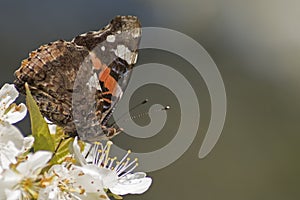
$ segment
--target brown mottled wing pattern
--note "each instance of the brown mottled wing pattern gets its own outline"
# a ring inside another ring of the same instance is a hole
[[[111,23],[101,30],[94,32],[90,32],[77,36],[70,42],[62,41],[58,41],[42,46],[38,49],[30,53],[29,57],[23,61],[21,67],[15,72],[16,78],[15,85],[20,92],[25,93],[24,88],[25,81],[27,82],[36,101],[43,115],[54,123],[63,127],[66,133],[73,136],[78,134],[82,140],[92,141],[110,138],[114,136],[118,131],[113,128],[103,127],[112,112],[115,105],[121,97],[130,77],[132,66],[136,63],[138,46],[141,34],[141,27],[137,18],[132,16],[117,16]]]
[[[15,83],[17,88],[21,93],[25,94],[24,84],[27,82],[34,97],[43,115],[54,123],[64,127],[66,126],[70,126],[74,127],[72,114],[71,103],[72,94],[74,82],[79,67],[78,63],[81,63],[89,53],[86,48],[78,46],[73,43],[64,41],[56,41],[42,46],[38,49],[30,53],[29,58],[23,60],[20,68],[15,73],[16,78]]]

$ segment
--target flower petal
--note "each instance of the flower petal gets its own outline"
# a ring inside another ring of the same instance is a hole
[[[151,185],[152,183],[152,179],[149,177],[144,177],[144,173],[142,172],[138,172],[134,174],[129,174],[122,178],[120,180],[116,186],[110,189],[111,192],[118,195],[135,194],[141,194],[147,191]]]
[[[94,178],[102,181],[104,186],[104,188],[109,188],[114,187],[117,183],[118,178],[117,173],[113,170],[112,170],[101,168],[91,164],[92,165],[85,165],[79,168],[84,172]]]
[[[17,149],[12,141],[8,141],[5,145],[0,148],[0,166],[4,169],[9,169],[9,167],[11,163],[15,164],[17,162],[16,157],[19,153],[19,150]]]
[[[28,137],[24,137],[23,142],[23,146],[21,150],[22,153],[23,151],[23,153],[27,151],[32,148],[34,141],[34,137],[32,136],[26,136]]]
[[[81,175],[83,174],[79,174],[76,178],[76,184],[75,182],[74,186],[82,188],[84,188],[87,193],[95,193],[100,192],[104,194],[105,193],[103,187],[102,180],[98,179],[87,174]]]
[[[13,103],[18,96],[19,94],[14,85],[15,84],[5,84],[0,90],[0,116],[2,116],[7,108],[8,108],[11,103]]]
[[[21,190],[13,190],[5,189],[6,199],[7,200],[15,200],[22,199],[21,196]]]
[[[4,122],[0,123],[0,164],[4,169],[8,169],[10,164],[12,163],[16,163],[16,157],[21,154],[28,150],[32,146],[33,142],[33,137],[26,137],[24,138],[20,131],[13,125],[12,125],[7,122]]]
[[[53,185],[51,184],[52,189],[49,189],[49,186],[46,188],[40,191],[40,195],[42,195],[40,199],[67,199],[65,198],[59,198],[68,196],[72,199],[103,199],[101,200],[108,199],[105,190],[104,192],[102,180],[92,176],[82,171],[82,167],[79,167],[74,165],[66,167],[63,163],[62,165],[56,165],[52,166],[50,170],[49,169],[50,175],[55,175],[57,178]],[[60,188],[56,184],[64,182],[66,187]]]
[[[50,133],[51,134],[55,134],[56,132],[57,125],[56,125],[45,117],[44,118],[45,120],[48,125],[48,126]]]
[[[100,170],[102,181],[103,179],[104,188],[111,188],[115,186],[118,182],[118,176],[116,172],[117,171],[101,168],[99,168]]]
[[[80,148],[78,144],[78,137],[75,137],[75,138],[73,142],[72,148],[71,150],[74,155],[75,160],[77,161],[80,166],[86,165],[87,163],[81,152]]]
[[[81,195],[79,196],[81,200],[92,200],[90,199],[95,200],[109,200],[109,198],[105,192],[99,192],[91,193],[87,192],[85,195]]]
[[[6,122],[1,122],[0,125],[0,143],[4,144],[8,142],[9,141],[13,141],[15,145],[18,149],[21,149],[23,145],[23,136],[19,130],[14,126]]]
[[[2,176],[0,180],[0,199],[6,199],[5,196],[5,190],[10,189],[12,189],[16,184],[20,182],[21,178],[22,178],[21,175],[17,174],[11,170],[10,169],[8,170],[4,170],[2,174],[1,174]]]
[[[52,182],[52,184],[39,191],[38,200],[57,200],[61,199],[59,197],[59,193],[61,192],[57,186],[57,184],[53,184]]]
[[[24,162],[19,164],[17,168],[18,171],[25,176],[33,176],[39,174],[40,170],[44,167],[46,166],[47,162],[51,159],[52,155],[52,153],[47,151],[38,151],[33,154],[29,154],[28,157],[29,157],[27,161]]]
[[[14,104],[10,107],[8,111],[5,111],[5,115],[3,117],[4,119],[2,120],[9,122],[11,124],[13,124],[19,121],[20,121],[26,116],[27,112],[27,106],[26,108],[25,104],[22,103],[18,105]]]

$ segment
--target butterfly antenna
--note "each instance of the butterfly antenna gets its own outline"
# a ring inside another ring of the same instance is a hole
[[[127,113],[129,113],[137,108],[142,105],[146,104],[146,103],[150,100],[146,99],[144,100],[133,107],[128,111],[124,113],[116,120],[110,125],[108,126],[112,127],[117,124],[115,123],[119,121],[125,116],[129,114]]]
[[[124,122],[130,120],[136,119],[144,117],[144,116],[149,114],[149,111],[146,112],[142,113],[141,113],[137,115],[132,116],[123,120],[122,121]],[[168,105],[164,107],[156,110],[153,111],[155,112],[159,112],[165,110],[169,110],[171,107]],[[112,125],[113,125],[117,124],[115,123],[121,120],[121,118],[119,118],[119,119],[115,121]]]

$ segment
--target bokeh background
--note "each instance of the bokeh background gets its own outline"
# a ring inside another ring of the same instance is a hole
[[[280,200],[284,199],[295,200],[300,198],[300,146],[299,120],[300,106],[300,96],[299,92],[300,74],[300,1],[292,0],[264,0],[258,1],[218,0],[113,0],[109,1],[99,0],[84,1],[80,0],[70,0],[62,1],[54,0],[41,2],[37,0],[18,1],[14,0],[6,1],[1,0],[0,5],[0,66],[1,85],[14,80],[13,72],[20,66],[21,60],[27,57],[29,52],[46,43],[59,39],[71,40],[76,35],[91,30],[96,30],[104,26],[116,15],[137,15],[144,26],[157,26],[177,30],[197,40],[207,51],[216,63],[223,78],[227,94],[228,106],[227,117],[221,138],[211,153],[203,160],[198,159],[198,152],[207,129],[210,116],[210,103],[208,91],[200,75],[194,73],[193,67],[177,56],[166,52],[151,50],[142,50],[139,57],[139,64],[154,62],[166,64],[176,69],[186,76],[195,89],[201,110],[201,122],[190,119],[190,123],[199,123],[199,131],[193,143],[181,158],[168,167],[149,173],[154,183],[148,192],[140,196],[127,196],[123,199],[140,199],[144,200],[165,199],[246,200]],[[144,112],[153,103],[169,104],[173,107],[168,113],[167,123],[163,130],[155,136],[144,140],[129,137],[124,134],[113,140],[118,146],[138,152],[146,152],[160,148],[173,138],[179,123],[180,113],[179,102],[176,101],[176,95],[164,88],[157,85],[146,85],[137,90],[132,97],[132,105],[144,98],[149,98],[149,104],[134,111],[132,115]],[[30,133],[29,120],[17,124],[24,133]],[[151,122],[146,116],[135,121],[142,126]]]

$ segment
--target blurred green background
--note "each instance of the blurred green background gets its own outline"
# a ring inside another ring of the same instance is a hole
[[[157,26],[177,30],[197,40],[207,51],[216,63],[223,78],[227,94],[228,106],[227,117],[221,138],[211,153],[203,160],[198,159],[198,152],[207,129],[210,116],[210,101],[206,86],[201,77],[194,73],[192,67],[184,60],[166,52],[147,50],[140,51],[139,64],[150,62],[157,62],[170,65],[188,77],[198,96],[201,110],[201,123],[189,119],[191,123],[199,123],[200,127],[196,138],[186,153],[170,166],[148,174],[153,178],[153,184],[148,192],[140,196],[126,196],[125,199],[140,199],[144,200],[165,199],[246,200],[265,200],[300,199],[300,146],[299,122],[300,104],[299,84],[300,80],[300,1],[290,0],[269,0],[253,1],[223,0],[143,0],[114,0],[108,1],[98,0],[84,1],[80,0],[52,1],[43,2],[36,0],[20,1],[0,1],[0,44],[1,85],[14,80],[13,72],[20,66],[21,60],[27,57],[29,52],[46,43],[59,39],[71,40],[75,36],[81,33],[102,28],[116,15],[137,15],[144,26]],[[129,148],[134,151],[143,152],[157,149],[168,143],[176,132],[180,111],[179,105],[174,96],[166,88],[148,85],[140,88],[131,99],[133,104],[140,99],[149,98],[151,103],[171,104],[172,108],[169,113],[166,127],[156,136],[145,140],[130,138],[124,134],[115,139],[115,143],[124,148]],[[24,133],[29,133],[29,120],[17,124]],[[136,120],[141,126],[150,122],[148,118]],[[148,106],[135,111],[135,113],[143,112]],[[165,97],[161,99],[161,92],[165,92]]]

